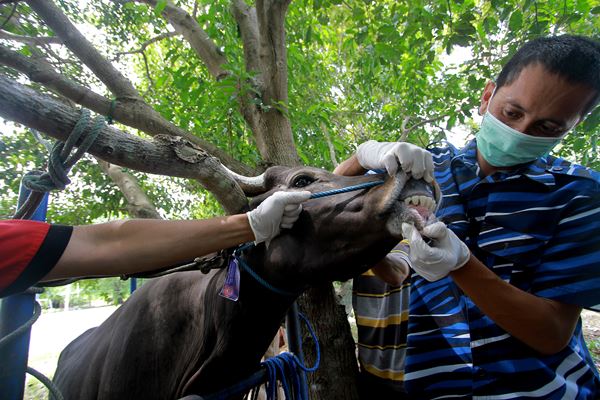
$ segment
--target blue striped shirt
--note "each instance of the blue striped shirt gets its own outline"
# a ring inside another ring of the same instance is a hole
[[[459,151],[452,146],[431,149],[435,166],[435,176],[442,190],[443,196],[438,215],[469,247],[475,256],[502,279],[523,290],[537,296],[583,307],[600,305],[600,175],[596,172],[551,156],[544,157],[516,171],[500,172],[484,177],[476,161],[476,143],[474,139]],[[548,356],[539,354],[499,327],[470,300],[449,277],[435,282],[428,282],[414,273],[411,288],[409,326],[405,372],[405,387],[415,398],[542,399],[594,399],[600,397],[600,380],[584,341],[580,319],[567,347],[558,353]]]

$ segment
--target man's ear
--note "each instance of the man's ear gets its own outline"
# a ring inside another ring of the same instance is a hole
[[[484,115],[489,105],[489,102],[496,87],[496,84],[492,81],[488,81],[485,87],[481,97],[481,101],[478,110],[479,115]]]

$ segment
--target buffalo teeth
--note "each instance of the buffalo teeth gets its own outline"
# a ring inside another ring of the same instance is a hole
[[[435,202],[432,198],[425,196],[412,196],[405,199],[404,202],[407,205],[425,206],[426,207],[431,211],[435,211]]]

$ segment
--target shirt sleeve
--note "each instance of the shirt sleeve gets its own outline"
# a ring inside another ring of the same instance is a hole
[[[70,239],[73,228],[69,226],[53,225],[37,221],[19,220],[0,221],[0,298],[21,292],[38,282],[54,267],[62,255]]]
[[[541,263],[535,272],[531,290],[535,295],[586,308],[594,307],[600,304],[600,194],[597,193],[591,196],[579,196],[572,201],[558,223],[553,238],[546,244]]]
[[[391,250],[389,254],[393,254],[393,257],[402,260],[412,267],[411,261],[410,260],[409,253],[410,249],[408,240],[404,239],[399,243]]]

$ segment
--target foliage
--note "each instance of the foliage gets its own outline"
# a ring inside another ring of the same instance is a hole
[[[126,300],[129,295],[130,288],[129,281],[125,281],[118,278],[105,278],[103,279],[90,279],[80,280],[70,285],[55,287],[47,287],[39,297],[44,308],[48,309],[65,308],[67,301],[69,304],[69,308],[84,308],[98,305],[98,300],[109,305],[120,305]],[[138,286],[141,286],[141,282],[138,282]]]
[[[444,138],[451,129],[468,130],[472,128],[480,93],[486,80],[495,78],[500,66],[524,41],[537,36],[567,32],[597,36],[600,31],[599,7],[594,0],[508,1],[376,1],[299,0],[291,3],[286,20],[289,76],[289,104],[261,105],[285,110],[292,123],[299,153],[304,163],[331,169],[334,165],[329,153],[333,150],[338,161],[348,156],[356,144],[369,138],[395,141],[407,133],[409,140],[422,145]],[[105,0],[86,4],[64,0],[59,3],[72,20],[101,35],[91,37],[99,49],[123,68],[152,105],[167,119],[226,150],[239,160],[252,165],[260,163],[252,134],[238,111],[238,97],[248,90],[253,73],[245,68],[239,30],[230,12],[228,1],[197,0],[196,20],[226,55],[231,77],[217,82],[209,74],[192,50],[180,36],[166,38],[149,45],[144,53],[118,54],[140,48],[147,41],[172,29],[159,12],[167,4],[159,1],[156,7],[130,2],[118,4]],[[116,191],[90,161],[81,163],[72,173],[79,183],[77,189],[68,191],[49,209],[49,218],[56,222],[83,223],[122,216],[125,208]],[[198,185],[180,180],[152,179],[136,174],[164,215],[189,217],[214,215],[220,210]],[[1,196],[1,214],[6,215],[14,210],[18,178],[27,168],[43,166],[44,150],[18,128],[13,135],[3,137],[2,186],[10,189]],[[596,146],[600,111],[596,110],[565,142],[561,149],[563,155],[592,167],[600,166]],[[63,49],[58,59],[44,49],[28,45],[9,43],[25,55],[45,51],[66,76],[92,87],[98,87],[97,80],[79,64],[60,62],[70,54]],[[5,29],[21,35],[50,35],[49,29],[24,4],[18,3],[18,12],[24,16],[20,26],[8,23]],[[472,56],[451,64],[448,57],[459,47],[464,47]],[[195,2],[180,1],[176,4],[192,14]],[[12,5],[0,6],[0,14],[6,17]],[[85,213],[69,211],[85,207]]]

